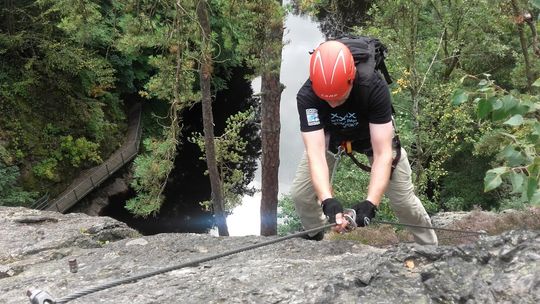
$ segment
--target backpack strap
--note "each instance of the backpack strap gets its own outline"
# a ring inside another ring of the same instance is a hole
[[[385,63],[384,58],[385,57],[381,57],[382,59],[377,64],[377,69],[381,72],[385,79],[385,80],[389,86],[392,82],[393,82],[390,75]],[[383,56],[385,56],[384,54]]]

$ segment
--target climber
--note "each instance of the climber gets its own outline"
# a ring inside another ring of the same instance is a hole
[[[338,232],[343,232],[348,223],[343,217],[343,206],[333,195],[330,180],[333,166],[336,160],[335,155],[339,149],[345,149],[347,153],[356,152],[366,154],[370,162],[370,179],[366,198],[352,207],[356,212],[357,225],[361,226],[374,217],[384,193],[389,199],[391,207],[401,223],[418,225],[431,227],[431,220],[417,196],[413,193],[414,189],[411,178],[411,169],[406,152],[396,139],[392,115],[392,107],[390,93],[385,78],[373,62],[377,60],[373,53],[364,63],[362,58],[355,60],[353,54],[363,53],[349,45],[354,45],[348,40],[339,41],[333,40],[322,43],[311,55],[308,79],[297,93],[297,106],[299,115],[301,134],[305,147],[305,151],[296,173],[291,190],[292,198],[304,229],[311,229],[325,224],[327,216],[330,222],[338,224],[333,229]],[[418,228],[409,228],[417,243],[436,245],[438,241],[435,233],[432,229]],[[308,235],[309,239],[319,240],[323,238],[324,230],[314,235]]]

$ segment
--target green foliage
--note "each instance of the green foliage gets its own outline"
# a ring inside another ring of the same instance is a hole
[[[75,1],[32,0],[9,2],[0,8],[0,116],[0,138],[8,142],[6,147],[25,173],[19,181],[27,187],[42,190],[52,187],[61,187],[78,172],[75,167],[82,167],[96,162],[118,148],[126,126],[122,98],[134,98],[124,94],[136,92],[155,103],[164,103],[168,108],[167,127],[153,121],[151,125],[158,125],[156,140],[166,151],[153,147],[148,150],[149,156],[143,156],[141,163],[157,163],[158,167],[171,168],[176,151],[182,110],[199,101],[197,65],[200,50],[199,27],[196,21],[195,1],[166,2],[145,1],[101,1],[89,0]],[[224,78],[213,78],[216,90],[225,87],[230,68],[244,64],[247,60],[255,64],[262,53],[258,38],[262,29],[272,24],[268,22],[282,17],[277,1],[230,1],[214,0],[208,2],[211,6],[216,69]],[[156,207],[167,175],[160,170],[153,171],[141,164],[142,172],[135,176],[148,177],[149,181],[137,181],[139,185],[158,187],[156,191],[142,188],[140,203],[149,200],[148,205]],[[230,175],[235,180],[243,179],[241,172],[235,171]],[[235,183],[224,185],[238,194],[238,188]],[[145,208],[141,208],[143,214],[152,213]],[[261,60],[259,66],[271,62]],[[150,176],[151,172],[156,172],[157,176]]]
[[[69,162],[72,166],[77,167],[83,165],[100,163],[102,160],[98,153],[98,149],[99,145],[95,143],[89,141],[84,137],[75,139],[70,135],[61,138],[61,141],[59,153],[56,155],[59,161],[65,160]]]
[[[61,187],[76,174],[74,167],[82,167],[100,161],[100,155],[107,155],[117,148],[118,138],[124,135],[125,119],[118,96],[115,92],[116,71],[107,58],[110,49],[112,21],[113,15],[108,14],[108,6],[96,1],[59,1],[39,0],[8,3],[0,9],[0,19],[6,20],[0,24],[0,87],[0,137],[8,143],[6,147],[14,157],[14,161],[20,164],[22,172],[27,172],[16,182],[28,189],[48,191],[54,194],[62,190],[55,187]],[[72,142],[66,141],[67,136],[73,136]]]
[[[98,153],[99,145],[90,141],[83,137],[75,139],[70,135],[66,136],[61,136],[59,146],[50,153],[51,156],[40,161],[32,167],[32,171],[37,177],[52,181],[58,182],[61,181],[60,175],[61,169],[61,164],[68,164],[73,167],[77,168],[81,167],[85,167],[102,162],[102,160]],[[52,128],[52,125],[48,125]]]
[[[496,196],[485,196],[477,200],[469,200],[466,189],[473,187],[484,188],[478,179],[467,180],[462,173],[468,170],[452,165],[455,155],[470,150],[471,145],[487,136],[493,130],[490,122],[479,123],[476,114],[487,115],[490,109],[486,101],[481,101],[479,109],[469,104],[454,108],[446,100],[451,100],[453,104],[462,104],[470,98],[470,91],[459,87],[459,77],[464,74],[479,74],[489,71],[493,74],[492,78],[505,85],[522,88],[526,82],[516,27],[511,18],[499,18],[511,11],[508,4],[494,5],[488,1],[376,1],[370,12],[372,19],[365,28],[358,28],[357,32],[381,38],[389,46],[389,56],[387,63],[396,82],[392,88],[401,138],[408,149],[415,173],[414,178],[420,195],[447,208],[470,208],[474,202],[493,207],[498,206]],[[519,124],[521,119],[517,116],[509,120],[507,124]],[[484,170],[482,164],[474,162],[475,170]],[[498,181],[495,173],[493,181]],[[452,206],[452,201],[460,206]]]
[[[60,21],[57,26],[67,34],[75,42],[87,45],[106,45],[112,43],[113,33],[112,29],[107,22],[104,22],[103,10],[98,2],[90,0],[80,0],[75,3],[69,0],[51,1],[53,0],[39,0],[35,3],[45,8],[44,15],[60,15],[63,17]]]
[[[164,199],[162,195],[153,195],[153,193],[139,193],[136,197],[131,199],[126,202],[125,207],[128,210],[133,214],[137,216],[147,217],[149,215],[154,214],[160,209],[163,199]]]
[[[58,162],[56,158],[48,158],[41,161],[35,165],[32,169],[33,173],[38,177],[53,181],[59,181],[60,179],[58,172]]]
[[[228,17],[227,22],[227,30],[220,34],[225,38],[226,46],[230,46],[237,51],[234,53],[247,63],[247,65],[254,69],[254,74],[257,75],[264,73],[279,71],[281,60],[276,60],[271,54],[281,50],[283,46],[281,41],[277,42],[273,42],[267,39],[274,28],[283,26],[282,21],[284,17],[284,10],[280,5],[278,1],[271,1],[259,0],[257,1],[245,0],[239,3],[234,1],[222,1],[224,16]],[[225,2],[227,5],[223,6]]]
[[[490,121],[496,124],[493,132],[489,134],[491,140],[484,140],[476,147],[479,154],[487,150],[498,151],[496,167],[487,171],[484,180],[484,191],[488,192],[500,187],[505,183],[509,183],[512,194],[520,194],[520,202],[527,202],[533,204],[540,204],[540,123],[537,116],[540,111],[540,101],[537,95],[520,94],[516,92],[508,92],[499,87],[488,77],[478,82],[478,87],[469,89],[470,98],[477,107],[477,115],[485,121]]]
[[[468,146],[452,155],[445,163],[444,168],[447,172],[440,182],[442,183],[440,197],[441,207],[445,210],[455,211],[464,210],[473,210],[476,206],[485,210],[497,208],[499,200],[503,199],[498,192],[493,192],[485,193],[483,190],[483,181],[485,173],[490,167],[489,164],[494,159],[494,155],[473,155],[474,146],[469,144]]]
[[[253,122],[255,118],[255,109],[252,108],[246,111],[237,113],[229,117],[226,122],[226,126],[222,135],[215,138],[215,143],[216,159],[218,170],[222,183],[223,189],[222,189],[225,201],[225,210],[230,211],[236,206],[241,203],[242,193],[238,193],[237,189],[242,188],[241,185],[245,184],[248,177],[246,173],[242,172],[241,163],[247,147],[248,141],[242,137],[242,132],[246,125]],[[199,159],[206,160],[204,136],[200,133],[194,133],[189,140],[198,145],[203,154]],[[209,207],[209,201],[203,204]]]
[[[36,198],[37,194],[33,192],[24,191],[21,187],[17,186],[17,180],[20,174],[18,166],[8,166],[0,159],[0,206],[29,206],[33,201]]]
[[[127,201],[125,208],[136,215],[145,217],[151,214],[154,214],[159,211],[162,202],[164,198],[162,194],[168,176],[174,165],[173,160],[175,159],[169,154],[175,153],[176,149],[177,141],[167,135],[165,139],[149,138],[145,139],[143,143],[145,148],[148,153],[140,155],[134,160],[134,177],[131,185],[138,194],[138,196]]]
[[[159,71],[159,73],[154,74],[145,85],[145,91],[138,92],[145,98],[156,98],[159,100],[165,100],[174,101],[174,95],[175,71],[178,67],[182,73],[182,82],[179,83],[183,102],[182,107],[188,107],[197,100],[200,100],[200,94],[192,90],[192,88],[188,85],[194,83],[197,75],[192,70],[194,67],[195,62],[192,60],[185,60],[179,63],[181,66],[177,67],[177,63],[175,58],[169,55],[170,56],[150,56],[148,61],[150,65]],[[184,57],[189,58],[197,54],[187,49],[183,55]]]
[[[343,154],[338,164],[333,177],[333,188],[335,197],[344,203],[348,207],[357,202],[365,199],[367,195],[367,189],[369,182],[369,175],[354,164],[350,158]],[[369,164],[366,156],[359,154],[355,154],[355,157],[361,162],[365,164]]]
[[[105,93],[99,98],[104,102],[92,102],[88,104],[88,109],[86,113],[86,130],[93,141],[103,144],[103,148],[110,147],[109,152],[115,151],[120,145],[120,143],[116,145],[114,143],[113,138],[118,138],[126,136],[121,131],[127,127],[120,123],[126,120],[126,116],[123,111],[121,105],[118,101],[118,97],[110,93]]]
[[[134,56],[148,51],[148,64],[156,71],[139,92],[142,97],[159,99],[170,104],[169,117],[170,123],[163,139],[164,143],[176,141],[178,137],[179,115],[183,109],[191,106],[201,98],[197,88],[197,61],[201,56],[201,48],[200,30],[195,12],[196,1],[186,1],[174,3],[161,2],[157,4],[151,1],[129,3],[122,8],[125,12],[118,25],[124,33],[118,41],[117,46],[124,54]],[[256,62],[267,64],[272,62],[255,60],[261,54],[260,39],[256,39],[263,29],[269,26],[270,13],[277,11],[277,1],[216,1],[208,1],[211,7],[212,43],[213,60],[216,64],[212,72],[213,89],[218,90],[224,88],[225,79],[215,77],[217,71],[226,78],[230,76],[230,68],[249,62],[255,66]],[[240,120],[245,120],[245,113],[239,113],[231,118],[223,135],[217,138],[216,152],[220,166],[219,170],[224,182],[223,186],[228,209],[239,203],[243,183],[250,176],[250,172],[241,172],[242,153],[247,143],[240,135]],[[141,160],[135,165],[136,178],[141,179],[135,183],[138,194],[144,196],[138,201],[144,205],[144,200],[149,199],[148,205],[157,207],[167,175],[161,170],[148,170],[148,167],[168,168],[172,169],[172,161],[176,153],[175,146],[168,146],[165,153],[158,153],[156,149],[149,149],[150,155],[140,156]],[[195,136],[194,141],[202,139],[200,134]],[[153,52],[156,49],[163,49],[160,53]]]
[[[299,0],[297,1],[293,1],[293,4],[298,7],[296,8],[299,12],[311,15],[315,15],[320,12],[320,10],[325,8],[329,6],[328,5],[330,1],[328,0]]]
[[[296,212],[295,208],[294,203],[289,195],[284,195],[279,199],[278,204],[278,225],[277,229],[278,235],[282,236],[291,233],[297,232],[302,230],[302,226],[299,218]]]
[[[424,105],[422,117],[419,119],[421,140],[424,151],[430,156],[422,180],[416,180],[421,195],[426,195],[430,200],[448,208],[445,202],[448,198],[448,188],[457,191],[449,196],[461,197],[468,196],[466,189],[470,187],[482,188],[482,181],[465,176],[458,178],[458,176],[462,176],[461,172],[465,172],[484,169],[481,163],[468,161],[463,159],[470,157],[472,147],[489,128],[489,124],[479,125],[475,116],[475,107],[471,105],[455,107],[446,101],[463,93],[451,94],[456,87],[454,83],[425,88],[426,100],[432,101]],[[457,179],[450,181],[449,175]],[[445,197],[441,197],[441,191],[444,192]],[[468,163],[468,167],[463,165]]]
[[[166,118],[168,125],[163,127],[159,137],[148,137],[143,141],[146,151],[135,159],[133,187],[137,193],[137,197],[127,202],[126,208],[136,215],[145,216],[158,211],[164,198],[162,194],[166,184],[168,176],[172,169],[177,151],[180,123],[182,110],[192,105],[199,97],[194,89],[196,76],[194,68],[198,57],[199,29],[196,22],[195,5],[195,1],[171,2],[130,1],[119,7],[123,14],[119,22],[119,26],[123,33],[117,42],[117,48],[126,56],[135,56],[146,53],[147,61],[154,71],[151,77],[144,84],[144,90],[139,90],[139,96],[150,99],[155,98],[167,104],[169,108]],[[156,49],[163,50],[155,53]]]

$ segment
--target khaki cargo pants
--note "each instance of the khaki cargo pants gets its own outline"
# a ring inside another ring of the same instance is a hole
[[[431,226],[431,221],[418,197],[414,193],[414,188],[411,178],[411,168],[405,151],[402,147],[401,152],[401,157],[395,169],[385,194],[389,199],[391,208],[401,223],[425,226]],[[295,205],[296,211],[300,218],[304,229],[312,229],[326,224],[326,219],[319,204],[311,179],[306,152],[305,151],[296,173],[291,190],[291,195]],[[415,240],[418,244],[429,245],[437,245],[438,241],[434,230],[422,228],[407,228],[413,235]],[[326,157],[330,175],[336,161],[334,154],[327,152]]]

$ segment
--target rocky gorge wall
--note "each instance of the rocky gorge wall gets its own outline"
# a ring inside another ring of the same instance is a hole
[[[471,244],[458,246],[421,246],[413,244],[400,244],[382,249],[347,241],[324,240],[317,242],[296,238],[162,274],[84,296],[69,303],[540,303],[540,231],[514,230],[501,235],[485,237]],[[250,245],[272,239],[258,236],[234,237],[215,237],[210,235],[170,233],[142,236],[122,223],[107,217],[93,217],[82,214],[63,214],[19,208],[0,207],[0,303],[30,303],[26,293],[29,288],[38,288],[48,292],[57,299],[90,287]],[[71,273],[68,260],[77,259],[77,271]]]

